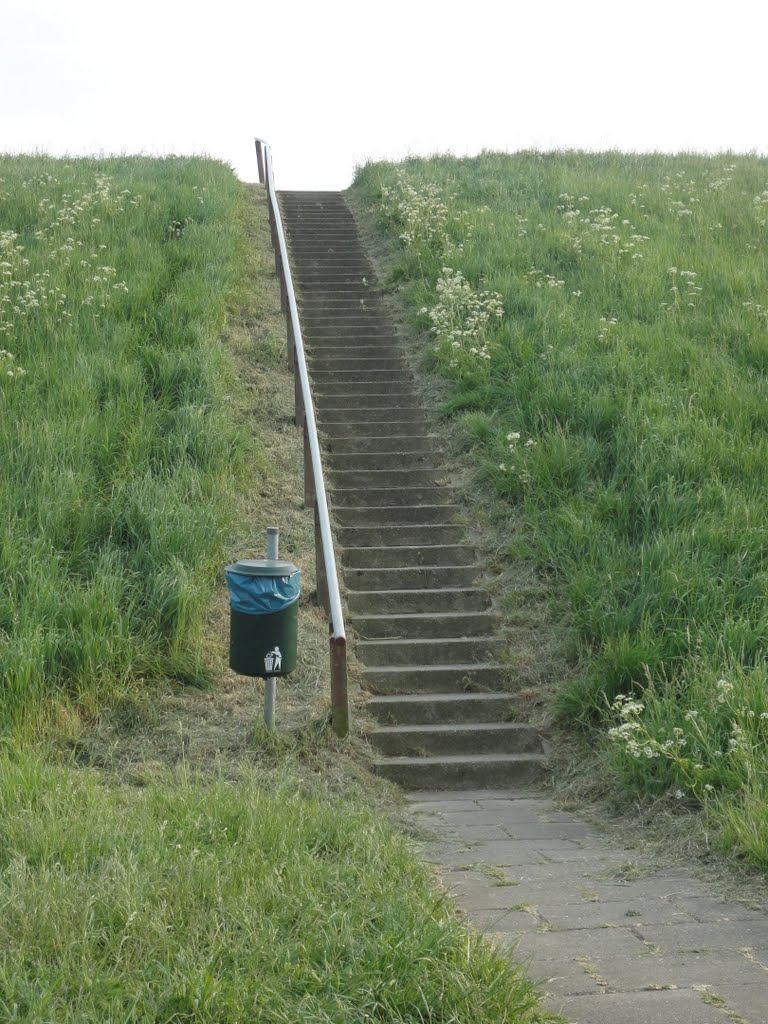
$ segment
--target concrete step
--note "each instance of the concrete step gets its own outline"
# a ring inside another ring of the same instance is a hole
[[[486,611],[455,611],[401,614],[367,614],[350,616],[350,620],[358,636],[368,639],[414,639],[459,638],[481,636],[488,636],[498,626],[498,619],[494,613]]]
[[[350,398],[356,399],[356,408],[414,408],[421,411],[421,406],[410,384],[401,371],[383,371],[373,380],[363,380],[358,373],[340,378],[336,375],[324,376],[318,381],[312,373],[314,384],[313,393],[330,407],[346,406]],[[336,403],[329,402],[334,398],[338,399]]]
[[[328,319],[324,323],[308,321],[303,315],[300,319],[303,334],[311,344],[318,345],[325,339],[342,341],[348,339],[356,343],[360,338],[375,339],[392,339],[392,330],[391,326],[374,317],[364,322],[344,322],[339,318]]]
[[[512,694],[500,693],[489,693],[384,694],[371,696],[366,703],[366,709],[369,715],[383,725],[404,724],[408,725],[508,721],[520,711],[520,702]]]
[[[298,291],[297,300],[301,306],[318,298],[327,298],[332,297],[354,302],[377,300],[380,294],[375,288],[368,283],[364,284],[357,282],[332,288],[322,285],[318,287],[308,287],[300,288],[295,280],[294,283]]]
[[[508,642],[494,635],[497,622],[488,593],[475,584],[479,571],[451,500],[450,475],[445,469],[420,396],[416,394],[387,298],[377,286],[376,275],[361,242],[354,218],[340,193],[293,191],[280,194],[312,376],[313,398],[331,471],[328,482],[352,625],[365,638],[356,645],[364,687],[382,694],[371,699],[370,712],[381,724],[369,738],[386,756],[377,760],[377,771],[410,788],[457,788],[510,785],[538,778],[544,764],[537,732],[507,720],[516,706],[514,696],[497,691],[507,674],[497,659]]]
[[[353,454],[336,455],[333,459],[333,464],[345,470],[371,471],[386,470],[393,470],[408,464],[414,469],[422,469],[436,471],[435,454],[431,452],[414,452],[398,451],[392,452]]]
[[[344,435],[356,432],[358,426],[373,426],[378,423],[399,424],[406,423],[427,425],[424,413],[416,406],[414,398],[409,406],[370,406],[362,408],[356,406],[344,407],[337,399],[337,404],[325,404],[320,414],[324,426],[339,423],[345,424]]]
[[[302,323],[322,318],[330,322],[345,322],[347,318],[370,317],[376,317],[380,323],[385,319],[385,313],[374,300],[340,300],[330,305],[318,305],[316,299],[308,298],[300,301],[299,306],[300,319]],[[390,328],[389,334],[393,334],[392,324],[388,324]]]
[[[385,319],[386,314],[377,297],[373,296],[354,298],[356,297],[341,296],[331,301],[324,300],[318,294],[312,294],[298,299],[300,318],[323,316],[343,320],[347,317],[370,316],[376,316],[381,320]],[[395,333],[390,323],[390,334]]]
[[[349,310],[319,310],[303,307],[301,313],[302,324],[315,328],[334,328],[338,326],[343,326],[352,329],[364,329],[371,325],[379,327],[386,327],[390,334],[393,328],[388,320],[381,312],[374,310],[355,309]]]
[[[356,373],[361,380],[373,380],[369,373],[384,370],[391,371],[395,370],[404,375],[408,372],[408,368],[401,354],[396,351],[389,351],[385,350],[371,355],[346,355],[342,356],[330,355],[313,348],[306,353],[311,367],[311,374],[314,379],[318,373],[327,373],[337,375],[341,373]]]
[[[411,391],[413,378],[409,370],[400,365],[377,366],[378,360],[366,360],[362,366],[327,366],[324,362],[313,359],[311,375],[319,390],[328,393],[336,386],[359,391],[373,389],[378,385],[380,391],[392,392],[398,390],[389,386],[393,384]]]
[[[415,417],[423,419],[423,413],[414,395],[399,395],[391,397],[377,393],[358,393],[351,387],[347,392],[342,388],[340,393],[325,394],[325,389],[316,389],[314,394],[316,410],[324,420],[329,417],[331,423],[345,422],[354,423],[365,420],[372,424],[383,421],[379,417],[389,416],[389,422],[398,422]],[[343,414],[344,420],[333,418]]]
[[[529,725],[521,723],[497,723],[453,723],[380,726],[367,734],[367,739],[380,753],[393,757],[414,757],[443,755],[544,753],[540,733]]]
[[[431,486],[426,485],[397,488],[375,488],[371,487],[345,488],[334,486],[333,491],[333,505],[339,507],[354,507],[394,505],[409,506],[415,504],[437,504],[449,497],[450,493],[447,487]]]
[[[465,540],[465,531],[460,525],[448,524],[433,525],[427,524],[407,524],[401,525],[366,527],[339,527],[335,534],[343,548],[400,546],[437,545],[455,545]]]
[[[338,338],[306,338],[307,349],[316,357],[348,358],[357,357],[366,357],[370,358],[382,355],[386,356],[394,352],[402,357],[402,350],[399,339],[394,335],[367,336],[357,333],[354,337]]]
[[[438,639],[381,639],[361,640],[356,644],[357,657],[367,667],[381,667],[423,665],[439,665],[448,666],[459,664],[486,663],[495,659],[503,648],[502,642],[496,636],[480,636],[469,638],[460,636],[453,638],[445,637]]]
[[[429,456],[436,451],[436,437],[428,433],[414,433],[376,436],[339,437],[327,439],[326,449],[332,456],[376,454],[387,454],[393,451],[406,454],[410,453],[409,458],[416,452]]]
[[[372,368],[376,362],[384,360],[388,364],[411,374],[411,369],[404,357],[403,350],[391,333],[372,336],[361,336],[361,332],[331,337],[320,337],[305,331],[303,335],[306,343],[305,350],[319,369],[332,368],[342,361],[349,361],[359,365],[350,365],[349,369],[365,369]]]
[[[289,255],[297,261],[309,257],[324,258],[351,255],[363,261],[367,260],[367,255],[359,242],[349,242],[342,245],[333,244],[326,241],[318,241],[304,242],[301,238],[301,234],[294,229],[286,231],[289,245]]]
[[[486,590],[478,588],[457,588],[448,588],[401,590],[351,591],[347,594],[347,605],[350,615],[421,612],[480,611],[490,607],[490,598]]]
[[[293,231],[289,228],[287,232],[287,239],[290,250],[296,239],[301,238],[302,242],[308,246],[320,244],[336,246],[347,252],[347,248],[354,249],[358,240],[353,232],[343,227],[324,228],[317,225],[306,228],[302,227],[300,233]],[[300,271],[302,265],[300,261],[296,262]]]
[[[453,695],[487,693],[497,693],[502,685],[505,671],[503,666],[493,661],[475,664],[418,664],[363,667],[361,673],[362,684],[365,689],[377,695],[402,695],[430,694]]]
[[[316,299],[327,299],[331,298],[342,299],[346,302],[369,302],[380,297],[381,293],[366,279],[365,285],[358,281],[350,285],[344,285],[334,288],[323,286],[316,288],[299,288],[295,279],[294,284],[297,288],[298,293],[296,297],[300,306],[308,302],[312,302]]]
[[[342,560],[345,570],[351,569],[417,568],[421,566],[474,566],[476,558],[476,552],[473,546],[465,544],[452,544],[450,545],[399,545],[367,547],[348,547],[343,549]]]
[[[368,488],[373,489],[439,485],[447,479],[446,469],[431,469],[419,467],[411,468],[375,470],[371,469],[333,469],[327,475],[331,488]]]
[[[541,779],[545,771],[546,759],[543,754],[497,754],[445,755],[418,758],[406,757],[382,758],[373,762],[374,771],[408,790],[458,790],[490,788],[505,788],[530,784]]]
[[[343,573],[346,586],[350,590],[419,590],[426,589],[471,587],[477,577],[478,567],[474,565],[444,566],[422,566],[417,567],[397,568],[353,568],[343,565]]]
[[[301,273],[305,274],[325,271],[334,272],[338,270],[345,272],[352,270],[367,275],[373,274],[372,268],[369,262],[362,256],[346,250],[342,253],[332,256],[310,256],[304,255],[301,261]]]
[[[359,526],[428,523],[439,523],[448,522],[459,513],[459,507],[453,504],[439,503],[431,505],[405,506],[381,506],[337,507],[333,509],[334,519],[342,526]]]
[[[324,288],[347,285],[362,285],[366,276],[365,268],[350,267],[345,269],[321,271],[303,270],[298,272],[295,279],[301,287],[306,284],[315,285],[322,284]]]
[[[400,410],[396,419],[393,415],[389,421],[378,419],[361,420],[356,418],[341,419],[337,415],[338,410],[333,410],[330,420],[320,410],[316,410],[320,431],[328,440],[329,444],[336,440],[347,440],[351,437],[367,438],[375,433],[379,434],[389,430],[398,435],[409,433],[428,433],[429,426],[422,413]],[[350,410],[352,414],[359,410]],[[373,410],[378,413],[383,410]]]

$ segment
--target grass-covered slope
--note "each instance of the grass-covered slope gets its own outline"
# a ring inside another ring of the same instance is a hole
[[[182,159],[56,160],[26,157],[0,157],[0,727],[35,727],[61,697],[76,700],[86,709],[127,679],[160,673],[187,679],[200,673],[195,644],[228,516],[241,443],[226,416],[227,366],[218,339],[238,272],[240,188],[228,166],[213,161]]]
[[[326,622],[303,603],[300,666],[278,704],[279,735],[260,732],[258,688],[223,675],[226,647],[222,586],[210,603],[211,582],[220,574],[220,551],[259,553],[266,521],[281,522],[283,548],[307,564],[312,515],[301,509],[301,436],[289,421],[294,385],[285,369],[283,328],[261,188],[239,186],[226,168],[206,161],[128,161],[44,164],[62,192],[57,210],[77,206],[62,227],[12,240],[6,247],[8,303],[2,304],[8,367],[2,386],[2,633],[3,725],[38,725],[68,694],[82,712],[115,694],[119,681],[154,672],[186,677],[197,670],[196,639],[202,611],[207,611],[201,652],[222,689],[144,687],[112,701],[94,730],[85,716],[63,716],[53,744],[0,742],[0,1020],[68,1024],[236,1024],[254,1020],[266,1024],[529,1024],[546,1019],[530,984],[500,953],[467,931],[403,835],[387,825],[382,809],[390,806],[346,745],[308,723],[317,714],[327,642]],[[7,161],[4,201],[32,221],[42,199],[27,202],[25,188],[53,189],[38,161]],[[97,173],[112,176],[76,198]]]
[[[678,793],[680,798],[706,802],[724,824],[731,844],[767,864],[768,772],[768,520],[768,160],[755,157],[521,153],[369,165],[360,170],[352,192],[361,206],[374,210],[417,329],[428,337],[434,365],[453,382],[451,410],[462,415],[483,478],[525,521],[531,553],[566,585],[587,669],[582,679],[566,688],[559,703],[569,718],[612,728],[609,747],[625,781],[633,790]]]
[[[25,758],[0,773],[0,1019],[65,1024],[169,1024],[173,1022],[289,1024],[360,1024],[365,1021],[393,1024],[527,1024],[539,1018],[531,986],[479,937],[468,936],[446,897],[436,893],[427,871],[380,816],[353,800],[334,800],[328,795],[302,796],[290,776],[244,779],[237,785],[186,781],[170,786],[107,788],[86,774],[47,768]]]

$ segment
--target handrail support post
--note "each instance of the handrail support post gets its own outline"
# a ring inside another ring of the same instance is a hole
[[[346,639],[343,637],[334,636],[331,623],[330,630],[330,659],[331,681],[331,717],[333,729],[340,738],[344,738],[349,734],[350,716],[347,682]]]

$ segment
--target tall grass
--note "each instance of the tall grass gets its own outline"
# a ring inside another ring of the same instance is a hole
[[[211,160],[157,159],[62,160],[0,157],[0,692],[0,729],[36,730],[57,702],[75,700],[86,714],[101,698],[129,680],[160,673],[191,681],[202,677],[195,645],[229,511],[243,441],[228,423],[225,401],[229,369],[218,340],[238,271],[240,190],[230,168]]]
[[[446,896],[435,892],[427,870],[380,816],[355,801],[303,796],[291,775],[245,778],[237,786],[180,779],[179,784],[110,789],[85,773],[47,767],[25,755],[15,763],[4,760],[0,781],[0,1018],[9,1021],[56,1021],[60,1024],[143,1024],[260,1022],[265,1024],[386,1022],[390,1024],[525,1024],[540,1019],[531,985],[481,938],[467,934]]]
[[[431,362],[454,383],[449,411],[461,416],[477,458],[478,472],[502,502],[521,510],[532,552],[567,588],[587,667],[584,677],[561,692],[560,711],[587,727],[616,728],[623,723],[617,696],[643,695],[630,729],[611,732],[612,757],[631,791],[679,794],[681,800],[705,801],[727,828],[727,842],[760,863],[768,864],[766,649],[768,641],[768,291],[768,160],[754,156],[489,153],[474,159],[441,158],[365,166],[358,174],[353,194],[377,214],[380,231],[394,249],[394,278],[401,282],[415,329],[428,336]],[[467,331],[471,302],[459,300],[463,337],[435,328],[445,317],[445,288],[459,273],[477,304],[484,292],[503,296],[504,316]],[[656,740],[627,746],[628,734]]]

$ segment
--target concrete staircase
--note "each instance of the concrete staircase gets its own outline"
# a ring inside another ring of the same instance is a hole
[[[362,248],[355,222],[340,193],[284,192],[280,195],[320,431],[326,451],[326,467],[347,598],[348,619],[358,637],[355,649],[370,696],[367,709],[378,724],[367,737],[379,754],[374,766],[383,775],[409,789],[475,788],[525,783],[541,775],[544,759],[541,737],[531,726],[514,721],[516,702],[513,694],[500,691],[502,673],[497,619],[486,591],[476,583],[481,573],[474,548],[455,519],[458,508],[428,420],[403,355],[396,330],[376,290],[376,275]]]

